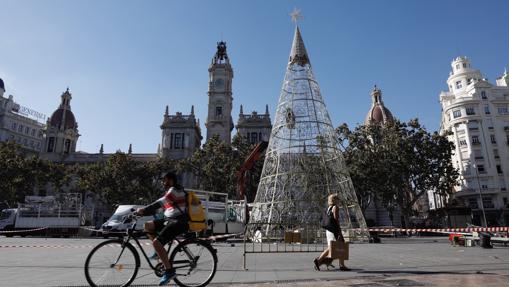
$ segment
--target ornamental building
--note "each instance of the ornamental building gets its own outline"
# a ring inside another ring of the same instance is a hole
[[[37,119],[45,119],[44,115],[16,103],[12,95],[9,95],[6,99],[4,96],[6,90],[5,85],[2,79],[0,79],[0,141],[13,141],[17,143],[22,147],[24,151],[30,154],[39,154],[44,144],[44,124],[38,121]]]
[[[237,133],[246,138],[247,142],[251,144],[256,144],[259,142],[264,141],[268,142],[272,128],[268,107],[268,104],[266,107],[265,114],[259,115],[255,110],[250,114],[244,114],[243,110],[243,106],[241,104],[239,118],[236,126],[237,130]]]
[[[5,88],[4,82],[0,79],[0,141],[12,140],[18,143],[26,150],[51,161],[69,164],[82,164],[103,161],[109,158],[112,154],[103,153],[103,144],[99,151],[90,153],[76,150],[76,146],[80,135],[78,128],[78,122],[71,108],[72,95],[68,88],[61,96],[60,104],[49,118],[38,116],[46,121],[45,125],[26,115],[41,114],[19,105],[13,101],[13,97],[4,98]],[[208,112],[206,122],[206,140],[216,135],[223,141],[230,145],[234,126],[232,115],[233,95],[232,89],[233,75],[233,68],[228,57],[226,43],[222,41],[217,44],[217,49],[208,68]],[[132,145],[129,145],[129,154],[135,159],[141,161],[152,161],[162,157],[176,160],[190,157],[201,145],[202,136],[199,119],[195,117],[194,106],[191,106],[191,111],[188,115],[178,111],[170,115],[170,109],[167,105],[161,126],[161,140],[156,152],[143,154],[139,153],[132,153]],[[237,133],[246,138],[248,142],[255,144],[261,141],[268,141],[272,127],[267,105],[265,114],[259,114],[254,110],[251,115],[243,114],[242,105],[237,124]],[[196,179],[190,174],[183,174],[181,180],[186,187],[194,187],[198,184]]]
[[[452,69],[447,80],[449,90],[440,93],[440,101],[442,109],[441,125],[440,129],[441,133],[450,132],[449,139],[456,145],[452,160],[454,165],[460,172],[459,184],[455,189],[455,197],[461,200],[472,209],[473,217],[473,224],[485,226],[507,226],[509,222],[509,194],[507,190],[509,182],[509,76],[506,70],[503,75],[496,79],[496,84],[492,84],[481,74],[480,70],[473,68],[469,59],[465,57],[458,57],[451,62]],[[442,201],[435,197],[435,207],[440,207]]]
[[[396,206],[392,212],[383,207],[382,201],[378,196],[374,195],[365,211],[365,217],[369,225],[374,226],[390,226],[401,227],[402,225],[401,213],[399,207]],[[394,121],[394,117],[388,108],[384,104],[382,100],[382,91],[375,85],[371,94],[372,104],[366,116],[364,124],[366,125],[384,125],[390,122]]]

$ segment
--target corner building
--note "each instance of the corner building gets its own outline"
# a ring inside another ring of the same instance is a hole
[[[22,106],[14,101],[14,97],[10,94],[7,98],[3,97],[6,91],[4,82],[0,78],[0,141],[13,141],[20,145],[24,152],[28,154],[39,154],[44,144],[44,124],[28,116],[28,114],[37,114],[37,118],[41,119],[46,117],[44,115]]]
[[[449,90],[440,93],[440,101],[442,109],[441,125],[440,130],[442,134],[448,131],[453,132],[448,138],[456,145],[452,160],[455,167],[460,171],[460,183],[455,189],[455,197],[463,202],[472,209],[474,225],[500,226],[507,226],[509,222],[509,195],[507,188],[509,181],[509,76],[507,71],[492,84],[482,76],[480,70],[472,68],[470,60],[465,57],[458,57],[451,62],[451,69],[447,82]],[[435,206],[440,206],[441,200],[435,197]]]

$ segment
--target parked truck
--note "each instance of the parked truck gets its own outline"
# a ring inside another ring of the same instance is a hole
[[[84,218],[82,213],[81,194],[75,193],[61,194],[57,196],[25,196],[25,203],[18,204],[18,208],[6,209],[2,210],[0,217],[0,231],[14,231],[2,234],[8,236],[35,236],[39,235],[48,236],[60,236],[67,237],[77,234],[82,223],[84,223]]]

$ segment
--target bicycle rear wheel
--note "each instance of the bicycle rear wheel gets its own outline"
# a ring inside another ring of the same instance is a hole
[[[120,239],[111,239],[103,242],[96,246],[89,254],[85,263],[85,276],[91,287],[102,286],[117,286],[121,287],[128,286],[133,282],[136,277],[140,263],[139,255],[133,246],[129,243],[125,244],[125,248],[122,247],[124,241]]]
[[[175,247],[170,256],[170,261],[172,262],[178,276],[174,280],[180,287],[199,287],[206,286],[213,278],[215,274],[217,266],[217,258],[216,251],[208,242],[197,240],[192,240],[183,242]]]

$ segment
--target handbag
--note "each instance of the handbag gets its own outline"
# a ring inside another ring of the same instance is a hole
[[[329,249],[329,256],[333,259],[337,259],[348,260],[349,258],[349,244],[348,242],[340,241],[330,241],[329,244],[330,248]]]
[[[333,206],[329,206],[322,216],[321,222],[321,226],[325,229],[335,234],[339,234],[339,228],[337,223],[335,219],[334,218],[332,211]]]

